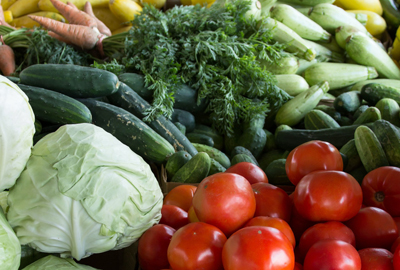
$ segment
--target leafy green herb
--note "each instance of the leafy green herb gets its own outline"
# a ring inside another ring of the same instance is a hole
[[[223,5],[214,5],[209,8],[198,6],[177,6],[165,12],[160,11],[151,6],[145,6],[141,14],[132,21],[133,27],[128,33],[125,43],[125,57],[121,60],[128,70],[144,73],[146,86],[154,91],[152,107],[147,113],[145,121],[154,119],[161,114],[170,117],[173,111],[174,94],[179,85],[185,83],[198,91],[198,97],[210,101],[206,111],[210,113],[212,124],[216,129],[225,134],[232,134],[234,124],[247,121],[258,114],[266,115],[272,107],[281,106],[289,97],[274,86],[275,80],[272,74],[261,66],[257,59],[264,59],[268,61],[274,61],[282,56],[284,46],[272,42],[270,30],[264,27],[264,22],[246,18],[245,14],[250,8],[251,0],[233,0]]]
[[[106,70],[115,74],[118,75],[125,72],[125,66],[118,63],[116,59],[114,59],[110,62],[107,62],[99,63],[95,61],[89,66],[96,68]]]

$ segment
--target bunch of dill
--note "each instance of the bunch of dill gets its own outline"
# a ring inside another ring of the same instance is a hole
[[[198,6],[176,6],[164,13],[150,6],[145,6],[141,14],[132,21],[133,25],[126,38],[124,56],[122,62],[128,70],[142,73],[145,77],[146,86],[154,91],[152,106],[144,120],[152,120],[162,114],[169,118],[173,112],[174,94],[179,85],[185,83],[197,90],[198,98],[204,98],[209,101],[207,111],[210,115],[213,127],[222,133],[228,135],[232,134],[234,125],[251,119],[257,115],[265,115],[272,109],[280,106],[290,98],[285,93],[275,86],[275,81],[273,75],[259,64],[258,59],[274,61],[283,55],[283,46],[272,42],[270,30],[265,27],[263,20],[258,21],[251,17],[245,15],[250,9],[251,0],[232,0],[224,4],[213,5],[209,8]]]

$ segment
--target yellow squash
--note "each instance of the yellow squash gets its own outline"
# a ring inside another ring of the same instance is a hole
[[[379,0],[336,0],[334,4],[346,10],[367,10],[372,11],[378,14],[378,15],[382,15],[383,11],[382,6]]]
[[[113,31],[112,30],[112,35],[114,35],[125,32],[129,31],[132,27],[133,26],[126,26],[119,28]]]
[[[136,15],[140,14],[142,10],[142,7],[136,2],[132,0],[110,0],[109,3],[109,7],[112,13],[120,20],[124,22],[128,22],[133,20],[135,16]]]
[[[376,13],[371,11],[365,10],[346,10],[347,12],[357,14],[365,14],[367,17],[367,21],[365,26],[367,30],[371,35],[376,36],[382,34],[386,29],[387,25],[385,19]]]
[[[92,7],[107,7],[108,5],[109,0],[59,0],[62,1],[64,3],[70,2],[71,3],[78,7],[78,8],[82,10],[86,2],[88,1],[91,3]],[[40,10],[46,11],[50,11],[57,12],[57,11],[50,1],[51,0],[39,0],[38,6]]]
[[[11,5],[17,1],[18,0],[1,0],[1,5],[3,9],[3,10],[7,10]]]
[[[140,0],[140,3],[143,5],[145,3],[152,5],[159,9],[161,9],[166,4],[166,0]]]
[[[18,0],[9,7],[8,10],[12,12],[13,17],[15,18],[28,14],[40,11],[39,7],[38,9],[38,4],[39,0]]]
[[[100,20],[112,31],[114,31],[122,27],[126,26],[123,21],[116,17],[111,11],[108,7],[95,7],[94,6],[93,11],[94,15]]]
[[[40,24],[34,21],[27,16],[29,15],[26,15],[14,19],[10,24],[15,27],[18,28],[24,27],[28,28],[32,28],[35,26],[40,26]],[[30,15],[34,15],[44,17],[50,18],[61,22],[65,22],[66,21],[64,17],[58,13],[45,11],[39,11],[41,12],[37,12],[29,14]]]
[[[13,16],[11,11],[6,10],[6,11],[3,12],[4,18],[6,23],[10,23],[13,19]]]

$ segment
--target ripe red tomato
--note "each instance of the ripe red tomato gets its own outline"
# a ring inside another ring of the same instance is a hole
[[[162,216],[159,222],[161,224],[165,224],[170,226],[174,228],[174,229],[178,229],[183,226],[189,223],[188,214],[188,213],[181,208],[177,206],[173,205],[163,205],[161,210],[161,214]]]
[[[293,270],[303,270],[303,266],[299,263],[297,262],[296,261],[295,266]]]
[[[200,182],[193,198],[193,205],[197,218],[201,221],[215,226],[220,229],[228,236],[238,229],[242,227],[247,221],[253,217],[256,207],[256,202],[254,194],[250,184],[246,178],[237,174],[222,172],[224,173],[217,173],[207,177]]]
[[[280,218],[289,223],[293,206],[293,202],[287,193],[282,189],[278,187],[268,183],[257,183],[251,185],[252,189],[253,189],[256,201],[256,210],[253,216],[267,216]]]
[[[359,255],[356,249],[350,244],[346,242],[338,240],[328,239],[326,240],[319,241],[312,246],[307,253],[303,265],[304,269],[309,270],[332,270],[336,269],[345,270],[361,270],[361,260]]]
[[[340,240],[348,243],[355,247],[355,236],[352,230],[346,226],[342,223],[337,221],[329,221],[324,223],[318,223],[312,226],[305,231],[302,235],[300,239],[299,244],[296,251],[297,256],[296,261],[302,262],[309,249],[318,241],[330,239],[335,240]]]
[[[167,250],[171,240],[172,236],[176,230],[168,225],[162,224],[157,224],[145,231],[140,238],[138,242],[138,256],[139,262],[141,269],[146,270],[158,270],[164,268],[168,268],[169,264],[167,254]]]
[[[393,254],[393,264],[394,270],[400,270],[400,246],[398,246]]]
[[[321,171],[312,172],[303,177],[303,178],[296,187],[293,196],[294,205],[300,214],[307,219],[318,222],[327,221],[345,221],[355,216],[361,207],[362,203],[362,191],[358,182],[349,173],[338,171],[329,171],[325,170]]]
[[[323,170],[332,170],[343,171],[343,161],[339,151],[336,147],[331,144],[332,143],[317,140],[313,140],[300,145],[293,149],[289,154],[286,160],[285,169],[286,167],[286,173],[290,181],[296,186],[302,178],[309,173],[314,171]]]
[[[294,234],[288,223],[282,219],[273,217],[262,216],[258,216],[251,219],[246,223],[244,227],[253,226],[263,226],[272,227],[277,229],[280,231],[287,237],[294,247],[296,246],[296,242]]]
[[[292,214],[291,218],[289,222],[290,227],[291,227],[296,239],[297,244],[298,243],[302,234],[310,227],[317,223],[306,219],[298,213],[297,209],[294,206],[292,210]]]
[[[366,248],[358,251],[361,259],[362,265],[362,270],[393,270],[393,263],[392,265],[393,254],[389,251],[385,249],[377,248]]]
[[[227,239],[223,232],[215,226],[202,222],[194,222],[183,227],[176,231],[171,240],[167,253],[171,268],[175,270],[196,270],[200,269],[209,270],[222,270],[222,249],[227,240]]]
[[[295,264],[294,257],[293,246],[285,235],[277,229],[271,227],[259,226],[252,226],[248,227],[245,227],[237,231],[228,238],[222,252],[222,257],[224,270],[279,270],[293,270]]]
[[[192,204],[192,200],[195,192],[197,188],[196,186],[185,184],[174,187],[174,188],[167,193],[165,197],[164,196],[163,204],[174,205],[175,205],[181,208],[187,212],[188,212],[190,207]]]
[[[397,237],[395,241],[393,243],[390,249],[391,252],[394,253],[396,249],[400,244],[400,237]]]
[[[360,209],[359,213],[351,219],[344,223],[353,231],[356,239],[356,245],[357,249],[372,248],[384,248],[389,250],[391,246],[398,236],[398,229],[396,224],[391,216],[385,211],[379,208],[373,207],[367,207]]]
[[[268,179],[267,176],[263,170],[258,166],[250,162],[240,162],[228,168],[225,172],[228,173],[235,173],[240,175],[246,178],[250,183],[251,184],[257,183],[259,182],[268,183]]]
[[[371,206],[380,208],[384,210],[393,216],[400,216],[400,168],[392,166],[383,166],[385,167],[380,167],[371,171],[364,177],[361,185],[363,193],[363,203],[367,206]]]
[[[399,230],[399,237],[400,235],[400,217],[393,217],[394,220],[397,225],[397,226]]]

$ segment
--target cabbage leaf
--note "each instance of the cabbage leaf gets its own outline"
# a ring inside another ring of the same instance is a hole
[[[88,266],[76,263],[73,259],[67,259],[57,257],[52,255],[47,255],[49,256],[44,257],[25,267],[23,270],[96,270],[95,268]]]
[[[8,222],[5,216],[1,207],[0,208],[0,270],[16,270],[20,267],[21,251],[21,246],[19,241],[16,235],[11,227]]]

